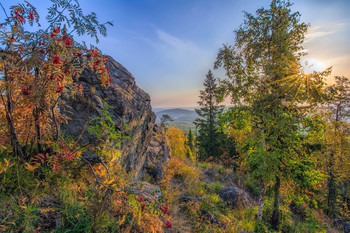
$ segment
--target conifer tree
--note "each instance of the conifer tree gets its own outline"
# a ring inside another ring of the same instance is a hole
[[[197,103],[202,107],[195,110],[199,117],[200,118],[195,119],[195,124],[198,129],[198,134],[197,138],[199,149],[199,153],[200,159],[205,159],[211,156],[218,157],[222,152],[220,148],[219,134],[218,129],[218,117],[219,113],[223,110],[223,107],[218,105],[218,100],[216,92],[217,90],[217,85],[216,80],[210,69],[203,84],[205,89],[200,91],[200,101]]]
[[[194,139],[195,141],[194,136],[191,129],[189,129],[189,132],[187,138],[187,144],[192,152],[193,150],[195,145],[194,142],[195,144]]]

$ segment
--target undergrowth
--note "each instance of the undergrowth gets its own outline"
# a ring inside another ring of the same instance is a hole
[[[11,232],[161,232],[165,226],[166,220],[156,204],[150,203],[140,195],[138,189],[134,187],[132,191],[126,191],[133,182],[130,178],[118,164],[109,167],[111,176],[119,182],[117,186],[125,191],[113,191],[96,182],[96,178],[91,172],[89,167],[78,159],[67,167],[63,167],[59,173],[54,173],[49,165],[43,165],[32,171],[26,169],[23,164],[17,163],[10,167],[0,174],[0,201],[1,205],[0,212],[0,231]],[[96,173],[101,176],[104,169],[101,164],[95,164],[94,168]]]
[[[169,213],[172,219],[174,232],[238,232],[243,231],[256,232],[325,232],[330,229],[329,224],[321,219],[318,212],[309,208],[302,219],[287,206],[282,206],[281,211],[282,215],[280,231],[273,231],[269,223],[269,219],[273,206],[273,201],[272,197],[266,197],[264,204],[264,217],[262,222],[257,221],[258,208],[257,203],[259,191],[254,180],[251,180],[248,175],[240,174],[235,174],[232,170],[219,165],[205,162],[197,163],[184,159],[172,157],[167,165],[165,175],[160,185],[170,206]],[[218,193],[220,189],[227,185],[233,185],[238,186],[239,183],[239,187],[247,191],[256,202],[249,208],[234,208],[220,198]],[[180,201],[184,194],[193,198],[201,198],[194,201]],[[206,182],[204,172],[210,172],[212,181],[209,183]]]

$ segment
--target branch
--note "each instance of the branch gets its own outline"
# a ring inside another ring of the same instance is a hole
[[[7,13],[2,4],[1,2],[0,5],[2,8],[6,16],[6,18],[10,18],[9,17]]]

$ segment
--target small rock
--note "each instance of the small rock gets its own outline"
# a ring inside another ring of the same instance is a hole
[[[210,221],[211,224],[215,223],[218,224],[219,222],[218,220],[213,214],[206,210],[202,209],[200,210],[202,215],[209,221]]]
[[[181,189],[184,189],[185,188],[185,184],[184,181],[178,179],[174,179],[173,182],[174,185]]]
[[[196,202],[202,202],[204,199],[201,197],[195,197],[189,196],[185,194],[182,194],[179,199],[181,200],[179,201],[186,202],[191,202],[189,201]]]
[[[344,223],[343,226],[344,233],[350,233],[350,223]]]
[[[220,198],[234,206],[235,208],[237,207],[241,207],[245,208],[250,207],[253,203],[253,201],[249,194],[243,190],[237,187],[231,186],[227,186],[221,189],[220,189],[218,193]]]
[[[201,177],[201,181],[204,182],[208,183],[209,184],[213,183],[212,182],[212,181],[209,175],[204,172],[201,172],[200,177]]]
[[[161,196],[161,192],[159,186],[151,184],[147,182],[142,182],[140,185],[140,192],[143,198],[144,197],[147,201],[155,203]]]

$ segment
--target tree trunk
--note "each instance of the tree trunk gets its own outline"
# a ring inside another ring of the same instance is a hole
[[[263,210],[263,206],[265,194],[266,190],[263,182],[261,182],[260,187],[260,194],[258,204],[258,215],[257,217],[259,222],[262,221]]]
[[[12,118],[10,113],[8,112],[6,112],[6,117],[9,130],[11,139],[11,142],[13,150],[14,155],[22,159],[24,158],[17,135],[16,130],[12,121]]]
[[[40,110],[37,108],[36,108],[32,111],[34,111],[35,130],[36,130],[37,140],[38,153],[42,153],[43,150],[42,149],[41,140],[42,138],[40,126],[39,119]]]
[[[334,150],[333,148],[329,156],[329,160],[328,169],[329,171],[328,176],[329,174],[328,184],[327,211],[327,215],[332,219],[336,217],[336,203],[337,199],[336,184],[335,157]],[[334,130],[334,136],[336,141],[338,137],[339,137],[338,130],[340,117],[339,117],[341,105],[341,101],[337,106],[335,115]],[[338,146],[337,140],[333,146]]]
[[[276,182],[274,188],[274,199],[273,212],[271,218],[271,223],[272,227],[274,230],[278,230],[279,226],[279,210],[280,192],[280,180],[279,176],[276,176]]]
[[[6,96],[7,102],[6,104],[4,103],[5,106],[6,118],[11,139],[11,143],[12,145],[14,155],[20,158],[21,159],[25,158],[24,157],[17,135],[15,126],[12,118],[13,106],[12,96],[11,91],[8,84],[10,82],[6,67],[4,70],[4,79],[7,83],[6,88]]]
[[[328,205],[327,211],[327,215],[331,218],[335,218],[336,199],[337,198],[336,189],[336,185],[334,167],[334,154],[335,153],[331,152],[329,158],[329,173],[328,186],[328,190],[327,207]]]

